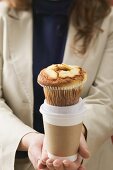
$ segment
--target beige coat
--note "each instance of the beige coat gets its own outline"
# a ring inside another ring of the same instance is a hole
[[[17,12],[10,9],[5,5],[0,12],[0,170],[14,170],[14,164],[15,154],[16,150],[21,138],[27,133],[34,131],[32,128],[33,124],[33,96],[32,73],[32,16],[31,11]],[[91,170],[90,166],[97,170],[104,170],[105,166],[101,167],[99,162],[97,161],[98,165],[94,166],[95,160],[95,154],[100,147],[113,133],[113,66],[113,10],[105,19],[102,25],[104,32],[100,32],[96,38],[92,42],[85,56],[81,56],[74,53],[71,47],[72,42],[75,30],[70,22],[70,24],[64,57],[64,63],[73,64],[79,65],[86,69],[88,76],[88,80],[84,87],[82,96],[88,108],[84,122],[88,130],[88,145],[92,155],[92,164],[90,165],[91,161],[87,164],[89,170]],[[15,167],[16,170],[31,170],[32,168],[31,164],[28,164],[28,160],[16,160]],[[103,149],[101,149],[101,157],[97,160],[103,159],[105,163],[103,156]],[[108,142],[106,151],[109,151],[109,145],[112,149],[110,142]],[[113,158],[113,148],[112,150],[112,160]],[[113,165],[113,160],[111,163],[111,168]],[[100,162],[103,164],[103,161]],[[108,166],[109,170],[111,170]]]

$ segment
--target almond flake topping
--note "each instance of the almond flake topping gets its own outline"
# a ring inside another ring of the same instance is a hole
[[[69,71],[65,71],[61,70],[59,73],[59,77],[64,78],[69,77],[73,77],[77,75],[79,75],[79,69],[78,68],[74,68]]]
[[[46,72],[49,77],[53,79],[57,79],[57,74],[54,70],[50,69],[46,69]]]

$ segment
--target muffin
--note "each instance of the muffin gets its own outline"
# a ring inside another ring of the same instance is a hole
[[[69,106],[78,103],[81,93],[82,88],[87,78],[87,75],[85,71],[80,67],[75,65],[59,64],[54,64],[50,66],[41,70],[36,81],[43,87],[46,101],[48,104],[58,106]]]

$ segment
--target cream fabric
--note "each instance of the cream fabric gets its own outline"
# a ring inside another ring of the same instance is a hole
[[[34,131],[31,127],[32,127],[33,123],[33,97],[32,74],[32,15],[31,11],[16,12],[12,9],[8,9],[7,5],[4,5],[4,9],[2,6],[2,11],[0,11],[0,98],[1,96],[0,103],[0,163],[3,162],[0,166],[2,170],[14,170],[14,158],[17,147],[20,140],[25,134]],[[99,163],[95,159],[95,155],[97,151],[100,147],[113,133],[113,66],[113,8],[111,12],[105,19],[101,26],[104,31],[105,32],[101,32],[93,39],[88,51],[84,56],[74,53],[72,49],[72,45],[73,37],[76,31],[73,27],[70,21],[70,24],[63,62],[69,64],[74,64],[79,65],[86,69],[88,76],[88,80],[84,87],[82,95],[83,99],[85,96],[85,102],[88,108],[87,115],[84,122],[88,130],[88,145],[94,160],[91,165],[87,161],[83,162],[88,165],[88,170],[90,170],[92,166],[96,166],[93,162]],[[20,169],[27,170],[32,170],[33,168],[29,163],[25,166],[24,162]],[[105,170],[103,165],[103,169],[98,163],[96,170]],[[15,170],[19,169],[18,167],[19,163],[15,162]],[[110,148],[112,146],[107,143],[104,147]],[[98,157],[105,156],[99,153]],[[104,164],[104,161],[100,162]],[[110,162],[112,166],[113,162]]]
[[[28,161],[30,160],[26,158],[24,159],[16,159],[15,164],[15,170],[34,170],[34,169],[30,161]]]
[[[86,166],[87,170],[106,170],[110,169],[108,170],[113,170],[113,145],[110,139],[106,140],[108,141],[105,141],[104,145],[103,143],[102,145],[98,150],[94,156],[92,156],[92,157],[89,162],[88,162]]]

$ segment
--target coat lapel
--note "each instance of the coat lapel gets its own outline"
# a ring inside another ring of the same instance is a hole
[[[64,58],[63,62],[69,64],[74,65],[78,65],[82,67],[86,70],[88,77],[88,79],[84,86],[85,86],[82,92],[83,93],[82,96],[85,96],[88,92],[89,89],[93,83],[94,80],[99,68],[100,63],[102,59],[103,53],[103,46],[105,46],[106,40],[105,42],[106,36],[106,32],[103,32],[98,35],[99,34],[95,34],[95,35],[90,44],[86,53],[83,55],[79,53],[75,53],[73,47],[73,39],[76,33],[76,32],[75,28],[74,28],[72,23],[70,23],[67,39],[67,41],[65,49]],[[102,26],[100,27],[104,30],[108,24],[109,23],[104,22]],[[76,48],[77,46],[79,49],[79,45],[82,43],[82,39],[80,42],[76,44]]]
[[[71,22],[70,20],[69,28],[68,32],[66,45],[65,48],[64,56],[63,63],[66,63],[72,65],[78,65],[76,64],[80,65],[84,65],[83,64],[85,58],[81,55],[74,52],[74,42],[73,44],[74,37],[76,33],[75,27],[74,29],[72,22],[71,24]]]
[[[14,67],[16,74],[21,85],[29,102],[32,102],[33,104],[33,96],[32,71],[32,13],[28,11],[19,13],[17,13],[13,10],[9,12],[8,25],[9,46],[10,54],[10,59]]]

